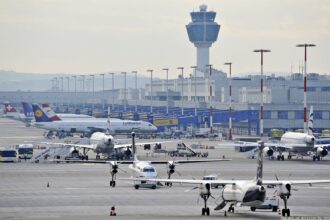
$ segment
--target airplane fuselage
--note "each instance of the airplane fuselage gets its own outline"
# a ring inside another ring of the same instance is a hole
[[[107,130],[107,119],[98,119],[92,118],[94,119],[72,120],[68,120],[70,119],[65,120],[49,122],[36,122],[33,124],[37,127],[52,131],[76,132],[82,132],[88,133],[98,129],[101,130]],[[150,123],[142,121],[121,120],[117,119],[110,119],[110,132],[117,133],[130,132],[135,130],[143,132],[154,132],[158,129]]]
[[[225,201],[235,203],[241,203],[241,205],[254,207],[259,205],[263,203],[265,198],[266,192],[263,186],[257,185],[256,186],[256,182],[252,181],[238,181],[234,184],[228,184],[223,188],[222,193],[222,199]]]

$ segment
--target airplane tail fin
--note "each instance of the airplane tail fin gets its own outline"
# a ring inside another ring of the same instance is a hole
[[[110,127],[111,129],[110,124],[110,108],[108,105],[108,111],[107,124],[107,128],[106,133],[109,134],[110,134]]]
[[[32,104],[33,111],[34,113],[35,121],[38,122],[52,122],[51,118],[49,118],[42,108],[37,104]]]
[[[60,121],[61,119],[52,109],[49,105],[50,104],[45,103],[41,105],[43,106],[42,107],[46,115],[53,121]]]
[[[17,112],[17,111],[14,107],[13,108],[9,102],[5,102],[4,105],[5,107],[4,112],[5,114],[9,112]]]
[[[257,166],[257,170],[256,179],[258,183],[258,185],[261,185],[263,176],[263,153],[264,143],[265,142],[261,141],[259,142],[258,143],[259,147],[258,145],[259,150],[258,148]]]
[[[135,140],[135,132],[132,132],[132,153],[133,159],[134,161],[138,161],[138,159],[136,155],[136,151]]]
[[[22,103],[24,114],[26,117],[27,118],[34,118],[34,112],[31,104],[26,102],[22,102]]]
[[[309,120],[308,123],[308,131],[307,131],[309,135],[313,135],[313,127],[314,117],[313,117],[314,115],[313,110],[313,106],[310,106]]]

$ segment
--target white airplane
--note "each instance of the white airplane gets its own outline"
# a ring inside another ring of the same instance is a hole
[[[83,114],[79,114],[63,113],[55,113],[48,104],[44,103],[43,105],[42,103],[42,107],[46,115],[50,118],[54,120],[64,120],[71,119],[69,120],[79,119],[77,120],[85,119],[89,119],[94,118],[94,117],[87,115]],[[32,109],[32,106],[31,107]]]
[[[330,183],[330,180],[263,180],[263,150],[264,144],[262,141],[259,147],[257,163],[258,162],[256,178],[250,181],[244,180],[201,180],[179,179],[168,179],[146,178],[120,178],[124,180],[143,181],[158,182],[179,183],[183,184],[183,183],[196,185],[200,190],[199,194],[204,201],[204,206],[202,209],[202,215],[210,215],[210,210],[207,206],[207,201],[209,197],[213,197],[211,194],[211,185],[221,185],[222,187],[220,194],[223,201],[214,210],[220,210],[229,204],[228,212],[234,212],[234,205],[238,205],[251,207],[251,210],[260,205],[265,201],[266,191],[265,185],[272,185],[278,187],[277,194],[284,202],[284,209],[282,209],[282,216],[290,216],[290,210],[287,206],[287,201],[291,195],[291,190],[293,185],[308,184],[310,185],[320,183]]]
[[[310,111],[308,125],[308,130],[306,133],[294,132],[285,132],[278,143],[265,143],[265,148],[263,149],[265,156],[273,156],[274,152],[277,152],[277,160],[284,160],[283,152],[285,151],[289,153],[288,155],[288,159],[292,158],[293,154],[304,156],[308,156],[312,155],[313,160],[320,160],[321,157],[327,156],[328,152],[327,148],[330,144],[317,144],[315,136],[313,134],[313,106],[311,106]],[[254,143],[241,142],[241,147],[248,146],[250,146]]]
[[[24,114],[17,111],[15,107],[12,106],[9,102],[5,102],[4,105],[5,109],[4,107],[4,114],[3,116],[7,118],[15,119],[16,120],[23,121],[25,120],[25,116]]]
[[[79,132],[77,133],[91,134],[95,132],[106,131],[107,129],[107,123],[108,119],[102,118],[78,119],[71,119],[63,120],[56,116],[56,121],[54,118],[50,118],[40,106],[36,104],[32,104],[33,109],[36,122],[32,124],[37,127],[51,131],[55,131],[72,133]],[[137,132],[157,132],[157,127],[148,122],[140,121],[125,120],[115,119],[110,119],[111,127],[110,133],[125,133],[134,131]]]
[[[116,182],[116,175],[119,168],[119,164],[129,164],[128,168],[132,171],[132,175],[136,178],[157,178],[157,173],[156,168],[151,164],[167,164],[167,169],[168,179],[170,179],[172,174],[175,172],[175,168],[176,164],[192,163],[213,162],[225,161],[229,161],[232,159],[218,159],[196,160],[191,160],[165,161],[142,161],[138,159],[135,153],[136,151],[136,146],[141,146],[147,144],[152,144],[156,143],[159,144],[159,142],[145,143],[139,143],[135,144],[135,134],[136,133],[132,132],[132,144],[125,144],[115,145],[115,148],[125,148],[132,147],[132,151],[133,161],[113,161],[99,160],[77,161],[71,161],[73,162],[77,162],[100,163],[106,163],[110,164],[111,168],[110,174],[111,174],[110,186],[115,188]],[[150,181],[138,180],[134,181],[134,185],[135,189],[139,189],[140,187],[156,189],[158,181]],[[62,160],[53,160],[59,162],[66,162],[68,161]],[[170,186],[173,184],[168,183],[166,185]]]
[[[306,133],[294,132],[285,132],[282,136],[279,144],[269,143],[265,143],[269,150],[273,149],[278,152],[277,159],[280,160],[284,160],[284,155],[282,155],[283,150],[289,152],[288,159],[291,159],[293,154],[304,156],[308,156],[312,155],[313,160],[320,160],[321,157],[327,156],[328,152],[327,148],[330,144],[317,144],[315,136],[313,134],[313,106],[311,106],[310,109],[308,125],[308,130]]]

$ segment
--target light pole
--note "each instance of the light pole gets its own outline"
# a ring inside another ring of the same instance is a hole
[[[82,79],[82,94],[84,97],[85,87],[85,75],[81,75]],[[85,108],[85,102],[83,99],[83,108]]]
[[[184,92],[183,85],[184,87],[183,82],[184,75],[183,77],[183,71],[184,67],[178,67],[177,69],[181,70],[181,114],[184,115],[183,99],[184,95],[183,97],[184,94],[182,93]]]
[[[225,65],[229,65],[229,127],[228,140],[232,140],[232,86],[231,82],[232,84],[231,77],[231,68],[232,64],[231,62],[227,62],[223,64]]]
[[[74,79],[74,83],[75,97],[75,109],[76,111],[77,99],[77,76],[76,75],[71,77],[75,78]]]
[[[260,53],[261,55],[261,75],[260,86],[260,90],[261,96],[260,94],[261,99],[260,104],[260,116],[259,114],[260,122],[260,136],[262,140],[264,135],[263,132],[263,128],[264,110],[264,103],[263,99],[264,95],[263,86],[263,54],[269,52],[271,52],[271,50],[265,49],[258,49],[253,51],[253,52]]]
[[[212,135],[213,131],[213,116],[212,99],[212,85],[211,81],[212,77],[212,65],[210,64],[208,64],[205,66],[209,68],[209,103],[210,107],[209,111],[210,117],[210,132]]]
[[[308,130],[307,129],[307,47],[314,47],[317,45],[313,44],[308,44],[304,43],[306,44],[299,44],[295,46],[298,47],[304,47],[304,131],[306,134]]]
[[[138,100],[139,95],[137,87],[137,71],[133,71],[131,72],[135,74],[135,89],[136,101],[135,108],[135,112],[137,112]]]
[[[105,105],[104,90],[104,76],[105,74],[104,73],[99,75],[102,76],[102,109],[104,112]]]
[[[69,109],[69,104],[70,104],[69,100],[70,88],[70,76],[68,76],[66,77],[67,81],[67,95],[68,99],[67,106]]]
[[[94,84],[95,75],[93,74],[89,75],[92,77],[92,95],[93,99],[92,104],[92,113],[94,110],[94,106],[95,96],[95,92],[94,87],[95,89]]]
[[[195,112],[195,116],[197,116],[197,81],[196,72],[197,66],[191,66],[191,67],[194,71],[194,96]]]
[[[114,108],[114,73],[110,73],[108,74],[112,75],[112,89],[111,87],[112,91],[112,109],[111,109],[113,112]]]
[[[149,71],[151,76],[150,79],[150,91],[151,89],[150,96],[151,103],[150,108],[150,112],[153,113],[153,84],[152,86],[153,78],[153,70],[149,69],[151,70],[147,70],[148,73]]]
[[[169,69],[167,68],[163,68],[162,70],[166,71],[166,103],[167,101],[166,108],[166,113],[168,116],[169,112],[169,97],[168,82],[168,73]]]
[[[63,77],[64,76],[60,77],[61,83],[61,88],[60,92],[61,96],[61,105],[63,108],[64,102],[64,86],[63,82],[64,84],[63,80],[64,82]]]
[[[127,105],[126,107],[127,98],[126,85],[126,75],[127,73],[126,72],[122,72],[122,73],[124,76],[124,112],[126,112]]]

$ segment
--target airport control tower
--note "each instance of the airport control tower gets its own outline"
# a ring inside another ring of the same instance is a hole
[[[212,43],[216,41],[217,39],[220,28],[220,25],[215,22],[216,12],[211,11],[207,11],[207,5],[200,5],[200,11],[196,12],[190,12],[192,21],[186,27],[190,42],[194,43],[194,44],[197,49],[197,68],[200,70],[205,70],[208,63],[209,65],[209,48],[211,47]]]

